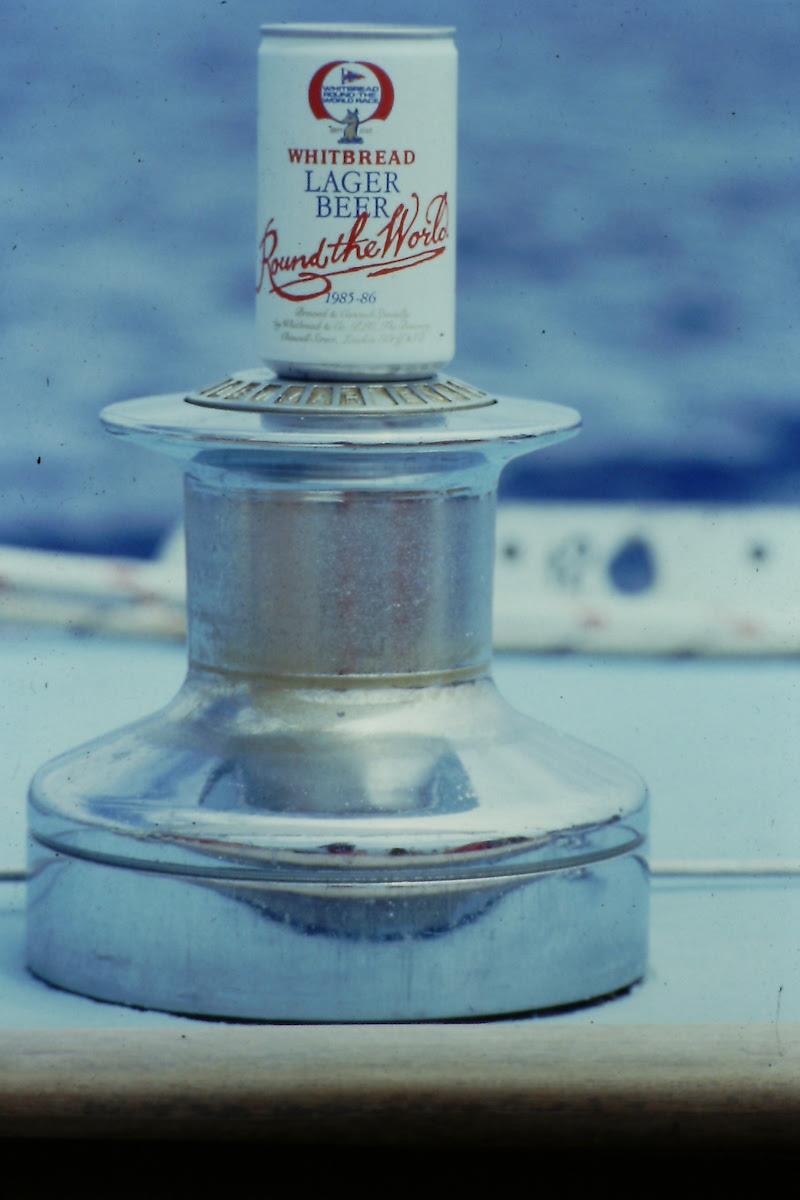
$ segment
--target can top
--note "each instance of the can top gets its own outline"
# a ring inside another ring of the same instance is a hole
[[[449,38],[455,34],[455,26],[425,26],[360,23],[356,24],[342,23],[268,23],[260,26],[262,35],[283,37],[358,38],[381,39],[426,39]]]

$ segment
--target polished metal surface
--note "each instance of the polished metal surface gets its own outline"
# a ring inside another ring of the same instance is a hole
[[[163,711],[55,760],[39,771],[30,790],[29,966],[49,982],[105,999],[181,1012],[258,1019],[333,1021],[390,1021],[500,1014],[582,1001],[626,987],[644,973],[647,946],[646,789],[634,770],[515,711],[499,695],[491,679],[491,602],[495,495],[499,470],[511,456],[569,435],[578,425],[572,410],[505,399],[482,408],[396,417],[243,412],[193,406],[178,396],[113,405],[103,416],[111,431],[160,445],[186,459],[189,667],[184,687]]]
[[[271,451],[369,449],[390,454],[400,451],[475,449],[491,446],[490,459],[496,470],[516,455],[550,445],[578,432],[581,416],[572,408],[547,402],[491,395],[496,402],[465,410],[451,407],[414,413],[377,412],[368,416],[343,411],[334,418],[322,409],[301,406],[264,412],[218,405],[200,406],[189,401],[196,393],[173,393],[110,404],[102,411],[103,424],[112,435],[128,438],[151,448],[156,447],[184,460],[195,460],[205,451],[218,450],[226,459],[241,451],[262,456]],[[388,488],[393,476],[386,463],[375,468],[375,479],[383,478]],[[361,476],[366,474],[363,464],[358,469]]]

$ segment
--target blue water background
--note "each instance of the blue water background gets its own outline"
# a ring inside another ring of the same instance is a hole
[[[0,377],[0,541],[101,551],[146,552],[180,513],[180,474],[173,463],[103,437],[95,417],[102,404],[133,395],[202,386],[256,360],[252,335],[257,26],[264,20],[372,20],[456,23],[461,51],[458,374],[475,382],[578,406],[586,418],[583,436],[512,468],[504,483],[507,496],[794,502],[800,482],[800,352],[798,348],[798,277],[800,273],[800,165],[798,155],[800,4],[781,0],[722,0],[645,4],[564,0],[348,4],[185,0],[37,0],[0,9],[1,202]]]

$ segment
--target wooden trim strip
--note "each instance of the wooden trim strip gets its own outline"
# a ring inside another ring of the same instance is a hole
[[[720,1146],[796,1148],[800,1134],[800,1024],[745,1026],[581,1026],[536,1020],[405,1026],[233,1026],[177,1024],[168,1030],[21,1031],[0,1033],[0,1134],[4,1137],[254,1140],[263,1143],[412,1146],[516,1146],[551,1150],[571,1146],[692,1151]]]

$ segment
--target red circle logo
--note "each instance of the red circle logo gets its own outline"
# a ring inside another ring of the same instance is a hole
[[[340,60],[324,64],[314,73],[309,84],[308,95],[309,106],[314,116],[321,120],[327,119],[342,127],[342,135],[339,139],[340,144],[359,144],[363,140],[359,135],[359,128],[369,121],[386,119],[392,111],[394,100],[394,88],[388,73],[374,63]]]

